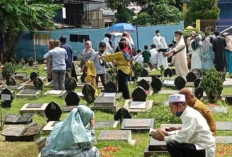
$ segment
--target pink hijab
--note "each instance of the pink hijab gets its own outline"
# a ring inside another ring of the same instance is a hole
[[[85,42],[85,48],[84,52],[90,51],[94,51],[92,47],[92,42],[88,40],[88,41]]]

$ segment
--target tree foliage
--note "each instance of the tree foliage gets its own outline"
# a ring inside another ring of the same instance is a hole
[[[0,24],[1,22],[0,28],[1,38],[4,42],[3,48],[0,50],[1,52],[1,61],[4,62],[8,60],[10,56],[10,55],[16,46],[18,39],[22,31],[27,30],[33,31],[40,30],[50,30],[55,28],[52,20],[55,15],[55,10],[56,10],[62,7],[62,6],[57,4],[53,4],[52,0],[2,0],[0,3]]]
[[[185,15],[185,20],[188,21],[188,24],[191,24],[195,22],[197,18],[198,19],[218,19],[219,17],[220,10],[217,5],[217,0],[200,0],[202,1],[196,0],[191,0],[191,2],[189,6]]]

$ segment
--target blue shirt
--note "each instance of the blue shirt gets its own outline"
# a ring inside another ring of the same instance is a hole
[[[66,50],[64,48],[56,47],[55,48],[47,52],[44,56],[44,58],[48,58],[50,57],[52,61],[52,70],[66,70],[66,64],[65,62],[68,57],[67,54]]]
[[[105,65],[102,66],[100,63],[99,58],[98,59],[99,55],[100,57],[99,52],[95,52],[91,57],[89,60],[89,61],[93,61],[95,65],[95,67],[97,74],[105,74],[106,72]]]
[[[72,64],[73,52],[71,46],[66,43],[62,45],[61,44],[61,48],[63,48],[67,51],[68,59],[66,61],[66,68],[72,68]]]

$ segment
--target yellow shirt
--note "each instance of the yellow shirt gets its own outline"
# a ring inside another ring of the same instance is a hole
[[[117,70],[121,70],[123,72],[128,75],[131,73],[130,63],[131,62],[127,60],[124,55],[123,52],[118,52],[113,54],[107,55],[102,56],[103,59],[104,57],[105,62],[115,62],[117,66]]]
[[[195,100],[192,102],[194,103],[193,108],[200,112],[202,115],[206,120],[209,126],[211,131],[214,134],[212,135],[216,135],[216,123],[213,116],[212,112],[208,109],[208,107],[199,100],[196,97]]]

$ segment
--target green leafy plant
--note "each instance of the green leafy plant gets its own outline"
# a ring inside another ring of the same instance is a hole
[[[11,77],[9,76],[15,72],[17,67],[16,66],[11,63],[13,62],[6,62],[4,65],[3,69],[2,70],[2,74],[3,78],[8,79],[6,78]]]
[[[116,67],[112,68],[111,68],[107,71],[111,77],[111,79],[114,83],[115,82],[117,73],[117,71]]]
[[[134,80],[137,80],[140,75],[142,74],[143,70],[143,66],[140,64],[136,62],[133,64],[134,78]]]
[[[162,79],[164,70],[165,70],[163,65],[161,65],[160,68],[161,79]]]
[[[215,68],[211,68],[211,69],[207,71],[205,75],[204,75],[202,80],[201,85],[200,85],[205,92],[209,101],[212,102],[216,102],[219,98],[222,92],[223,88],[223,74],[220,72],[216,71],[216,69]]]

